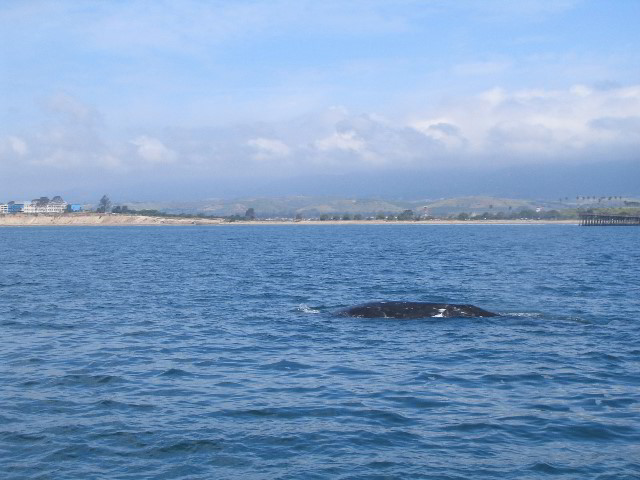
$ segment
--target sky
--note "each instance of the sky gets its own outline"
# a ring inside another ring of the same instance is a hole
[[[534,196],[640,194],[640,0],[366,0],[179,1],[3,0],[0,11],[0,201],[58,195],[81,202],[95,201],[106,192],[116,200],[186,200],[234,196],[311,194],[418,196],[425,197],[481,194]]]

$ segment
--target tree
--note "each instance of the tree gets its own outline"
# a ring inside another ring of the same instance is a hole
[[[465,212],[462,212],[458,214],[457,217],[458,220],[468,220],[469,218],[469,214]]]
[[[112,213],[129,213],[129,210],[127,206],[125,205],[122,206],[118,205],[116,206],[111,209]]]
[[[528,209],[524,209],[520,210],[519,214],[521,218],[530,219],[532,219],[538,216],[534,210]]]
[[[351,220],[351,216],[349,214],[345,213],[342,217],[342,220],[347,221]]]
[[[111,202],[107,194],[103,195],[99,202],[98,208],[97,211],[101,213],[106,213],[110,211],[112,203]]]
[[[355,214],[353,218],[355,220],[359,221],[363,219],[362,215],[360,214]]]
[[[414,212],[411,210],[409,208],[398,215],[397,219],[403,221],[413,220],[414,218]]]
[[[253,207],[249,208],[248,208],[245,213],[245,218],[249,220],[254,220],[256,216],[255,213],[255,211]]]
[[[326,221],[329,220],[329,215],[327,214],[321,214],[320,216],[320,220],[322,221]]]

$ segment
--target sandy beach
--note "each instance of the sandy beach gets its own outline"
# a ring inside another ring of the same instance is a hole
[[[224,222],[220,219],[212,219],[174,218],[134,215],[108,214],[84,213],[72,214],[51,215],[43,214],[10,214],[0,215],[0,226],[150,226],[173,225],[218,225]]]
[[[223,225],[232,226],[265,225],[293,225],[297,226],[312,225],[329,225],[333,226],[354,225],[527,225],[560,224],[577,225],[579,220],[469,220],[465,221],[457,220],[388,221],[382,220],[364,220],[330,221],[308,220],[297,221],[291,220],[263,220],[227,222],[222,219],[214,218],[193,218],[161,217],[134,215],[85,213],[81,214],[71,214],[53,215],[39,214],[35,215],[25,214],[12,214],[0,215],[0,226],[158,226],[167,225],[182,226],[205,225],[218,226]]]

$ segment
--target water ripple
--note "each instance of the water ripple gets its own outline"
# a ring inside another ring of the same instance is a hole
[[[0,333],[0,462],[3,479],[114,478],[373,479],[402,478],[447,479],[596,478],[601,480],[640,478],[640,340],[637,280],[640,276],[637,229],[596,230],[555,227],[347,227],[281,228],[259,227],[0,229],[0,241],[24,246],[0,258]],[[505,315],[487,319],[367,320],[334,316],[343,307],[381,299],[473,303]]]

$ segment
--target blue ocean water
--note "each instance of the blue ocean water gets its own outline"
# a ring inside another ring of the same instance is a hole
[[[543,478],[640,479],[640,229],[632,227],[588,228],[564,225],[462,226],[385,225],[375,226],[299,226],[0,228],[0,477],[6,479],[40,478],[127,479],[153,478],[334,479],[422,478],[426,479]],[[498,318],[397,320],[336,317],[339,308],[384,299],[469,303],[504,314]]]

